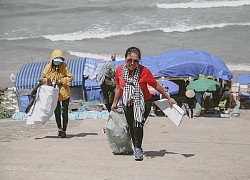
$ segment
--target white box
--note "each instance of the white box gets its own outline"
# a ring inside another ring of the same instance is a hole
[[[167,99],[161,99],[155,102],[155,103],[164,113],[165,114],[166,114],[171,121],[175,123],[176,126],[179,126],[180,125],[184,115],[184,111],[177,105],[175,104],[171,107]]]

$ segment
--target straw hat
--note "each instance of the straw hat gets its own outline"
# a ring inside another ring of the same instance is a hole
[[[195,92],[192,90],[187,90],[185,93],[185,95],[189,98],[193,98],[195,96]]]

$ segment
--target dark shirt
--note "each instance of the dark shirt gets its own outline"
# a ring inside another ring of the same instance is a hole
[[[195,97],[191,98],[186,98],[185,103],[187,103],[190,109],[194,109],[196,104],[196,102]]]
[[[222,96],[221,99],[221,101],[226,100],[228,100],[230,97],[230,92],[229,91],[225,91]]]

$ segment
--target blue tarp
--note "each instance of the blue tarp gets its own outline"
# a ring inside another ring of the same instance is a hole
[[[140,63],[150,69],[150,70],[155,77],[163,76],[170,77],[198,77],[201,75],[208,75],[230,81],[233,77],[233,75],[224,62],[224,61],[204,51],[200,50],[193,50],[183,49],[181,50],[169,51],[158,56],[153,57],[151,56],[142,57],[141,61]],[[116,66],[124,64],[124,60],[122,61],[117,61]]]
[[[155,77],[157,77],[161,74],[159,74],[160,66],[160,61],[159,57],[155,57],[147,56],[148,57],[143,57],[141,60],[141,64],[145,66],[149,69],[150,69],[150,70]]]
[[[250,74],[240,74],[237,76],[236,83],[243,84],[250,84]]]
[[[108,119],[109,115],[109,112],[106,110],[102,110],[104,111],[90,111],[76,112],[72,112],[68,113],[69,120],[76,120],[93,119]],[[29,115],[23,112],[16,112],[12,115],[12,119],[17,120],[27,120],[28,116]],[[50,118],[49,120],[55,120],[55,115],[53,114]]]
[[[219,78],[230,81],[233,77],[233,74],[229,70],[225,64],[224,61],[204,51],[200,50],[188,50],[182,49],[184,50],[179,50],[171,51],[164,53],[160,55],[158,60],[159,62],[159,70],[157,73],[165,75],[163,76],[172,77],[198,77],[202,74],[206,75],[210,75],[216,78]]]
[[[85,88],[84,86],[85,92],[85,98],[87,101],[91,101],[98,100],[100,102],[102,102],[103,101],[101,88],[99,84],[94,80],[86,79],[85,82]]]

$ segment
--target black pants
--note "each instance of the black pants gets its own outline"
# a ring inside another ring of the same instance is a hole
[[[124,109],[125,114],[129,128],[130,133],[133,143],[134,147],[141,148],[143,137],[143,125],[139,127],[136,127],[135,124],[133,108],[133,104],[132,106],[126,106]],[[151,99],[147,101],[145,101],[145,111],[144,113],[145,121],[149,115],[151,107],[152,101]]]
[[[68,122],[68,112],[69,100],[70,98],[67,99],[62,101],[62,112],[63,121],[63,125],[62,127],[61,120],[61,102],[59,101],[58,100],[57,106],[54,112],[55,114],[56,121],[58,128],[59,129],[63,129],[61,130],[66,131]]]
[[[115,92],[114,93],[115,86],[113,86],[105,84],[105,82],[101,84],[101,88],[103,95],[103,103],[104,103],[106,107],[109,112],[111,111],[111,107],[114,100]]]

